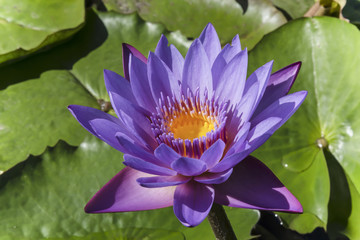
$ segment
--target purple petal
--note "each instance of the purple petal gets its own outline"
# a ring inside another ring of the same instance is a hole
[[[147,65],[131,54],[130,55],[130,63],[129,61],[130,67],[129,65],[130,70],[129,70],[131,80],[130,82],[133,93],[139,105],[144,108],[151,112],[156,112],[156,108],[155,110],[156,105],[152,96],[150,87],[147,75]]]
[[[289,91],[295,80],[297,76],[301,66],[301,62],[297,62],[279,70],[271,75],[267,85],[266,89],[262,98],[255,112],[253,117],[257,115],[266,108],[272,103],[278,99],[286,95]]]
[[[229,156],[235,153],[240,151],[243,145],[243,144],[247,137],[250,129],[251,124],[249,121],[242,126],[241,127],[239,131],[236,135],[235,137],[232,141],[232,143],[226,153],[225,157]]]
[[[177,186],[175,191],[174,198],[174,212],[177,217],[182,224],[188,227],[194,227],[200,224],[207,216],[212,206],[214,199],[214,190],[209,186],[205,185],[192,181],[188,182],[188,183]]]
[[[180,86],[178,82],[173,75],[173,74],[166,64],[156,55],[150,51],[147,67],[148,79],[149,79],[152,95],[156,103],[162,97],[173,96],[172,92],[176,93],[180,98]]]
[[[138,178],[137,181],[140,185],[144,187],[151,188],[165,187],[178,185],[183,184],[191,180],[191,177],[187,177],[179,175],[175,175],[177,176],[168,176],[150,177]]]
[[[124,75],[125,79],[130,80],[129,65],[130,55],[132,55],[136,57],[140,60],[145,63],[147,63],[147,60],[145,56],[135,48],[132,46],[128,44],[123,43],[122,45],[123,61],[123,67]]]
[[[155,54],[166,64],[173,73],[174,77],[177,82],[181,82],[182,76],[183,67],[184,63],[184,59],[180,52],[176,49],[176,47],[172,45],[168,46],[168,42],[165,36],[163,35],[162,35],[158,44],[155,50]]]
[[[90,126],[99,138],[114,148],[122,152],[124,152],[126,149],[123,148],[119,143],[116,137],[116,134],[125,135],[127,139],[128,138],[127,131],[122,127],[120,125],[108,120],[109,119],[95,119],[89,121]]]
[[[155,149],[154,153],[155,157],[159,159],[159,161],[163,162],[165,165],[166,166],[170,167],[172,162],[176,160],[181,157],[180,155],[171,148],[165,144],[163,142],[160,146]]]
[[[147,174],[137,171],[128,167],[126,167],[114,177],[103,187],[92,198],[85,207],[85,212],[90,213],[120,212],[149,210],[173,206],[173,200],[175,187],[154,188],[145,188],[140,186],[135,180],[142,177],[149,177],[154,175]]]
[[[254,83],[242,98],[239,104],[235,106],[234,113],[231,118],[229,122],[227,122],[227,127],[229,134],[229,138],[232,139],[234,138],[238,131],[238,128],[244,124],[246,122],[248,122],[251,116],[253,111],[253,107],[256,101],[259,88],[259,84],[258,83]]]
[[[124,156],[124,160],[126,161],[122,162],[127,166],[137,170],[143,172],[156,175],[165,176],[175,176],[176,172],[170,169],[163,167],[159,166],[144,160],[133,156],[131,155],[125,154]]]
[[[215,59],[220,52],[221,50],[221,45],[217,34],[215,29],[211,23],[208,23],[207,25],[202,32],[199,38],[202,44],[210,62],[210,66],[212,65],[215,60]]]
[[[118,143],[115,138],[116,131],[117,132],[125,133],[124,134],[134,140],[133,134],[127,131],[119,120],[111,115],[90,107],[75,105],[71,105],[67,107],[73,115],[84,128],[97,137],[102,140],[106,142],[117,150],[122,151],[123,149]],[[99,120],[105,122],[105,128],[109,125],[109,129],[105,129],[106,133],[100,135],[97,133],[101,131],[95,131],[93,127],[90,123],[95,120]],[[105,139],[103,135],[106,135],[106,139]]]
[[[254,157],[249,156],[234,168],[233,174],[231,176],[226,182],[218,185],[213,185],[215,190],[215,202],[224,205],[232,207],[236,207],[258,209],[277,211],[302,212],[302,207],[298,200],[290,193],[273,173],[262,163]]]
[[[131,102],[136,103],[136,101],[131,89],[130,82],[126,79],[114,72],[105,69],[104,71],[104,75],[105,85],[107,90],[109,94],[109,96],[111,92],[115,93],[121,96]],[[116,103],[112,102],[112,106],[116,109],[115,105]]]
[[[279,127],[287,121],[294,113],[297,110],[304,100],[308,92],[304,91],[299,91],[283,97],[274,102],[268,107],[260,113],[258,114],[256,118],[252,119],[251,124],[252,122],[252,128],[258,124],[266,119],[273,118],[279,118],[282,120],[281,121],[277,127],[277,128],[272,129],[271,134],[276,131],[278,127]]]
[[[241,52],[241,47],[239,37],[237,34],[233,39],[232,42],[232,46],[228,44],[225,45],[225,46],[218,55],[215,60],[213,64],[211,69],[213,78],[213,88],[216,89],[220,81],[220,77],[222,72],[224,68],[234,57],[236,55]]]
[[[124,150],[123,152],[143,159],[146,159],[147,161],[160,166],[167,167],[163,162],[157,159],[149,149],[139,144],[129,141],[129,139],[125,137],[121,134],[117,134],[115,135],[116,137],[118,142]]]
[[[149,114],[146,110],[137,105],[134,104],[126,99],[115,93],[110,93],[110,98],[114,105],[113,105],[116,110],[116,112],[119,117],[123,122],[125,126],[135,134],[138,138],[143,140],[144,143],[150,147],[150,149],[155,149],[158,145],[154,137],[153,131],[151,130],[151,126],[150,122],[148,118]]]
[[[210,168],[209,172],[214,173],[220,173],[228,170],[232,168],[236,165],[238,164],[246,157],[250,154],[249,150],[250,146],[248,144],[246,140],[239,149],[239,152],[235,152],[234,154],[224,157],[218,164],[211,169]]]
[[[236,34],[232,40],[232,44],[231,44],[234,49],[233,51],[237,51],[240,52],[241,50],[241,45],[239,36],[237,33],[237,36]],[[235,52],[234,56],[236,54]]]
[[[252,109],[249,115],[250,117],[253,114],[263,95],[266,88],[266,86],[270,77],[271,72],[273,63],[273,61],[270,61],[253,72],[247,80],[245,85],[244,94],[246,94],[249,89],[250,89],[252,85],[257,84],[258,84],[258,91],[256,95],[256,99],[254,104],[252,105]]]
[[[217,95],[221,101],[226,101],[230,100],[232,104],[238,104],[242,97],[246,79],[247,71],[248,57],[247,53],[247,49],[246,49],[235,56],[225,67],[221,75],[220,80],[215,90],[216,97]]]
[[[274,130],[278,128],[282,118],[274,117],[269,117],[261,122],[256,126],[246,135],[249,140],[247,140],[241,144],[237,144],[236,149],[231,149],[226,155],[221,162],[214,167],[210,172],[220,172],[233,167],[241,161],[264,143],[272,134]]]
[[[203,97],[206,89],[210,93],[212,93],[213,89],[211,72],[210,65],[209,61],[203,46],[200,41],[201,40],[196,39],[190,47],[185,59],[184,66],[182,81],[182,93],[186,94],[189,88],[193,95],[199,87],[201,99]]]
[[[194,176],[199,175],[205,171],[206,171],[207,167],[205,163],[204,162],[199,160],[200,159],[195,159],[186,157],[182,157],[178,159],[171,163],[171,168],[180,174],[184,175],[185,176]]]
[[[227,170],[223,172],[217,173],[212,173],[208,172],[203,174],[199,176],[194,177],[194,180],[200,183],[207,184],[219,184],[225,182],[231,175],[233,171],[232,167],[231,169]]]
[[[218,163],[223,155],[223,152],[225,147],[225,143],[220,139],[213,144],[201,155],[200,160],[205,162],[207,166],[207,169],[211,169],[212,167]]]

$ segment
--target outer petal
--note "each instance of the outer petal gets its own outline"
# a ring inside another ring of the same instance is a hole
[[[190,47],[185,59],[184,68],[182,79],[182,93],[186,95],[188,88],[194,94],[199,87],[200,91],[200,97],[204,97],[205,89],[210,93],[212,93],[213,89],[211,70],[209,61],[203,46],[200,41],[201,40],[196,39]]]
[[[90,213],[118,212],[137,211],[156,209],[172,206],[175,187],[153,188],[145,188],[140,186],[135,180],[141,177],[149,177],[154,175],[152,175],[137,171],[128,167],[126,167],[114,177],[103,187],[102,187],[88,203],[85,207],[85,212]]]
[[[136,101],[131,89],[130,82],[126,79],[114,72],[105,69],[104,71],[104,75],[105,85],[107,90],[110,96],[110,93],[115,93],[121,96],[131,102],[136,103]],[[113,101],[111,106],[115,107],[115,103]]]
[[[156,112],[156,104],[153,99],[147,75],[147,67],[145,63],[141,61],[130,53],[129,72],[131,80],[130,82],[133,93],[139,105],[144,108],[151,112]]]
[[[235,56],[225,67],[221,75],[220,80],[215,90],[215,95],[222,101],[226,101],[230,100],[231,104],[237,104],[242,97],[246,79],[247,74],[247,70],[248,60],[247,50],[246,49]]]
[[[241,150],[244,143],[248,135],[250,128],[251,125],[249,121],[242,126],[236,135],[233,141],[233,144],[229,146],[229,149],[227,149],[225,157],[229,156]]]
[[[167,65],[155,54],[150,52],[148,61],[147,68],[148,77],[153,98],[154,98],[155,103],[158,103],[158,100],[162,98],[162,97],[173,96],[173,92],[180,98],[180,85],[176,80],[173,74]]]
[[[267,132],[271,134],[274,132],[292,116],[299,107],[304,100],[307,94],[307,91],[300,91],[283,97],[274,102],[257,116],[256,118],[252,119],[251,124],[252,122],[252,128],[249,134],[251,136],[250,140],[254,139],[253,135],[256,127],[259,123],[264,121],[265,119],[276,118],[280,118],[281,120],[277,126],[277,128],[273,128],[271,132]]]
[[[238,164],[246,157],[250,154],[250,150],[249,152],[250,147],[248,144],[247,140],[246,142],[244,142],[239,150],[239,152],[235,152],[234,154],[226,156],[215,166],[211,169],[210,168],[209,172],[214,173],[220,173],[232,168]]]
[[[155,157],[159,159],[159,161],[163,162],[165,165],[166,166],[170,167],[172,162],[176,160],[181,157],[180,155],[171,148],[165,144],[163,142],[159,147],[155,149],[154,153]]]
[[[208,169],[210,169],[219,162],[222,156],[223,156],[223,152],[225,147],[225,143],[220,139],[213,144],[201,155],[200,160],[204,161],[206,164]]]
[[[254,157],[249,156],[234,168],[234,171],[230,178],[225,182],[218,185],[214,185],[215,193],[215,202],[232,207],[248,208],[279,211],[302,212],[302,207],[298,200],[291,194],[271,171],[262,163]]]
[[[145,146],[146,144],[151,150],[155,149],[158,145],[155,139],[152,131],[150,122],[148,118],[149,114],[146,110],[115,93],[110,93],[110,98],[112,102],[117,114],[127,128],[132,131],[138,138],[143,140]]]
[[[221,44],[215,29],[211,23],[208,23],[207,25],[202,32],[199,38],[199,39],[204,47],[206,53],[210,62],[210,66],[212,65],[215,60],[215,59],[221,50]]]
[[[166,176],[150,177],[138,178],[137,181],[141,186],[149,188],[155,188],[162,187],[173,186],[183,184],[191,180],[191,177],[187,177],[179,175],[175,175],[177,176]]]
[[[131,155],[125,154],[124,156],[124,160],[126,161],[122,162],[127,166],[137,170],[143,172],[156,175],[165,176],[175,176],[176,172],[170,169],[162,167],[146,161],[142,159],[135,157]]]
[[[163,35],[162,35],[158,44],[155,50],[155,53],[169,68],[172,71],[176,81],[179,83],[181,82],[182,76],[183,67],[184,63],[184,59],[180,52],[176,49],[176,47],[172,45],[168,46],[168,42],[165,36]]]
[[[134,141],[138,142],[138,140],[134,137],[132,133],[128,132],[122,124],[119,119],[101,111],[90,107],[75,105],[71,105],[67,107],[73,115],[85,129],[100,139],[106,142],[116,149],[122,152],[123,148],[115,140],[115,136],[116,132],[121,132]],[[112,135],[106,134],[106,136],[111,138],[104,139],[103,134],[99,135],[98,131],[95,131],[94,127],[89,123],[95,120],[106,122],[106,126],[110,127],[105,131],[108,132],[112,131]]]
[[[194,180],[200,183],[207,184],[219,184],[225,182],[231,175],[233,171],[232,167],[231,169],[228,170],[223,172],[217,173],[212,173],[208,172],[199,176],[195,177],[194,176]]]
[[[252,109],[249,116],[251,117],[260,101],[263,95],[266,88],[266,86],[270,77],[271,72],[273,63],[273,61],[270,61],[253,72],[247,80],[245,85],[244,94],[246,94],[253,84],[258,84],[258,91],[256,95],[256,99],[254,104],[252,105]]]
[[[132,55],[136,57],[143,62],[146,63],[147,61],[146,57],[134,47],[128,44],[123,43],[122,45],[123,59],[123,67],[124,75],[125,79],[130,80],[129,65],[130,55]]]
[[[205,172],[207,168],[206,164],[202,161],[200,161],[197,159],[190,158],[186,157],[182,157],[172,162],[171,167],[173,169],[180,174],[184,175],[185,176],[194,176],[199,175],[204,172]]]
[[[188,182],[188,183],[177,186],[175,191],[174,198],[174,212],[177,217],[182,224],[188,227],[193,227],[199,225],[207,216],[212,206],[214,199],[214,190],[210,186],[202,184],[192,181]]]
[[[115,135],[119,143],[124,150],[123,152],[140,158],[152,163],[160,166],[167,167],[167,165],[163,164],[163,162],[158,160],[153,154],[152,152],[147,149],[143,146],[130,141],[129,140],[129,139],[125,137],[121,134],[117,134]]]
[[[213,84],[214,89],[216,89],[218,84],[220,81],[220,76],[224,68],[233,58],[236,55],[241,52],[241,47],[239,37],[237,34],[233,39],[232,41],[232,45],[226,44],[225,46],[218,55],[215,60],[213,64],[211,69],[213,78]]]
[[[261,122],[255,127],[251,130],[247,136],[248,140],[243,143],[235,147],[238,149],[231,149],[227,155],[223,159],[220,163],[210,170],[212,172],[220,172],[233,167],[254,151],[266,141],[280,125],[282,119],[278,117],[269,117]]]
[[[297,62],[279,70],[271,75],[267,85],[266,89],[262,98],[255,112],[253,117],[257,115],[272,103],[278,99],[286,95],[289,91],[295,80],[297,76],[301,66],[301,62]]]
[[[252,111],[252,107],[255,103],[259,85],[258,83],[254,83],[242,98],[239,104],[235,106],[233,112],[229,117],[226,123],[226,128],[228,131],[228,138],[230,142],[233,141],[241,126],[246,122],[248,122],[248,121],[251,116]]]

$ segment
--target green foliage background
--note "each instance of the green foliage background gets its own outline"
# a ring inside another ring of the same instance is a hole
[[[249,49],[249,73],[274,58],[274,71],[297,61],[302,61],[302,67],[292,91],[307,90],[309,95],[297,113],[259,149],[254,154],[270,168],[301,202],[304,208],[304,214],[279,213],[285,227],[302,234],[312,233],[316,228],[323,228],[332,240],[344,235],[352,239],[360,239],[360,166],[360,99],[358,95],[360,88],[360,35],[357,27],[360,17],[359,0],[347,1],[342,13],[350,22],[327,16],[307,18],[301,17],[316,3],[312,0],[253,0],[249,1],[221,0],[177,0],[161,1],[139,0],[109,0],[97,1],[97,7],[85,0],[14,0],[10,1],[0,0],[0,223],[0,240],[18,239],[22,240],[61,239],[213,239],[212,231],[207,221],[192,229],[182,227],[170,208],[144,212],[90,215],[83,212],[84,205],[110,178],[123,168],[121,154],[92,136],[79,125],[66,108],[69,103],[101,108],[101,100],[108,101],[102,75],[103,69],[109,69],[122,74],[122,60],[121,45],[124,41],[134,46],[146,55],[154,49],[162,33],[185,55],[192,39],[198,36],[208,21],[213,23],[223,44],[228,43],[235,34],[239,34],[242,46]],[[251,238],[251,230],[261,215],[257,210],[225,208],[239,240]],[[332,1],[335,7],[322,12],[339,16],[340,2]],[[319,140],[328,144],[319,148]]]

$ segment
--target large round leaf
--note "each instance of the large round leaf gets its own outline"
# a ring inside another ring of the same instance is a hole
[[[248,7],[245,13],[240,5],[234,0],[186,0],[160,1],[138,0],[135,5],[140,16],[147,21],[163,23],[169,31],[180,30],[185,36],[194,38],[198,37],[205,25],[210,22],[214,25],[218,32],[222,43],[230,42],[235,34],[239,34],[242,41],[242,45],[250,49],[267,33],[272,31],[286,22],[285,16],[272,5],[271,0],[254,0],[248,1]],[[128,3],[128,0],[124,1],[117,1],[121,7],[123,2]]]
[[[125,15],[113,12],[106,13],[99,13],[99,15],[106,28],[108,36],[105,42],[100,47],[93,51],[87,56],[76,63],[73,68],[72,72],[92,94],[98,99],[110,100],[109,99],[103,80],[103,70],[106,69],[114,71],[122,75],[122,43],[127,43],[134,46],[146,56],[150,50],[154,50],[162,34],[166,34],[170,42],[176,45],[183,54],[187,49],[190,43],[180,33],[168,33],[165,29],[163,25],[143,21],[137,14]]]
[[[20,164],[0,176],[0,239],[17,239],[38,240],[46,238],[55,239],[103,239],[116,233],[119,238],[129,236],[137,239],[144,235],[144,229],[154,229],[154,233],[150,236],[172,233],[174,237],[179,237],[172,231],[183,232],[190,239],[213,238],[213,234],[206,219],[198,228],[187,228],[182,225],[175,216],[172,208],[138,212],[103,214],[86,214],[83,209],[87,201],[112,177],[123,168],[122,159],[122,154],[94,137],[89,137],[77,148],[71,147],[62,142],[47,151],[39,157],[30,157],[27,161]],[[241,240],[250,236],[250,230],[259,217],[256,211],[240,209],[227,209],[228,214],[233,221],[235,230]]]
[[[14,0],[10,1],[4,0],[0,0],[0,36],[1,40],[0,47],[0,63],[29,54],[47,45],[66,39],[80,29],[81,26],[84,21],[84,0],[54,0],[50,1],[34,0]]]
[[[318,153],[318,147],[328,147],[331,152],[340,163],[353,182],[356,189],[360,190],[360,153],[357,148],[360,138],[360,114],[359,110],[360,99],[358,95],[360,88],[360,82],[357,78],[360,74],[360,34],[355,26],[334,18],[323,17],[296,20],[275,31],[264,38],[250,54],[250,65],[252,70],[271,59],[275,59],[274,70],[296,61],[302,61],[303,65],[292,91],[305,90],[309,92],[307,98],[296,114],[262,147],[257,151],[257,155],[271,167],[304,205],[304,212],[313,214],[326,224],[329,187],[328,173],[322,153]],[[295,229],[301,232],[306,232],[311,229],[302,229],[301,224],[297,224]],[[317,167],[313,173],[305,174]]]
[[[66,71],[58,70],[44,73],[39,79],[30,80],[10,86],[4,90],[0,91],[0,170],[4,171],[27,158],[29,154],[38,155],[44,151],[47,146],[54,146],[61,139],[62,139],[73,145],[80,144],[85,135],[86,131],[78,127],[76,121],[67,110],[67,106],[71,104],[76,104],[96,107],[96,100],[82,87],[70,73]]]

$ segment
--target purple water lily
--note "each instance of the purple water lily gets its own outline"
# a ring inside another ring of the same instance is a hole
[[[123,55],[124,77],[108,70],[104,71],[105,84],[113,107],[118,118],[93,108],[83,106],[71,105],[69,109],[82,126],[91,133],[123,153],[126,167],[105,185],[86,205],[85,212],[92,213],[117,212],[148,210],[173,206],[176,217],[186,226],[195,226],[201,223],[208,214],[214,202],[219,204],[234,207],[295,212],[302,212],[301,204],[263,163],[249,155],[269,138],[298,108],[306,97],[307,92],[303,91],[287,95],[297,75],[300,65],[299,61],[272,74],[272,61],[257,69],[246,81],[248,57],[247,50],[242,50],[238,35],[222,49],[216,31],[212,25],[208,24],[199,37],[191,45],[185,59],[173,45],[168,46],[166,37],[162,36],[154,53],[150,52],[148,59],[132,46],[123,44]]]

